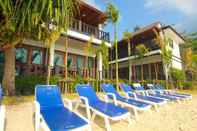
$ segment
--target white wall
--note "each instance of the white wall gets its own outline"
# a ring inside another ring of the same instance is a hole
[[[172,62],[172,67],[175,68],[182,70],[183,66],[182,68],[182,62],[180,53],[180,49],[179,44],[177,44],[174,40],[173,42],[173,46],[172,53],[173,57]]]

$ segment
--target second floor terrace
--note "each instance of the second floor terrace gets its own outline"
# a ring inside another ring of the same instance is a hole
[[[110,33],[108,32],[102,31],[104,30],[99,29],[99,27],[94,26],[81,21],[81,20],[74,19],[73,18],[72,23],[70,27],[70,30],[78,32],[82,34],[87,35],[91,37],[93,37],[100,40],[105,40],[103,41],[109,42],[110,40]]]
[[[78,3],[79,7],[78,12],[77,10],[74,17],[72,20],[68,34],[69,35],[72,37],[76,37],[77,39],[81,39],[86,41],[91,39],[89,38],[93,37],[95,39],[94,43],[101,43],[101,41],[105,41],[109,43],[110,41],[110,36],[109,32],[107,32],[103,31],[103,26],[104,26],[107,19],[107,17],[105,13],[96,7],[92,6],[81,0],[78,0],[79,4]]]

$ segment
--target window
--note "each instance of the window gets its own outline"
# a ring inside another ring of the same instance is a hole
[[[54,60],[54,66],[63,66],[64,64],[64,59],[63,55],[55,53]]]
[[[77,56],[77,69],[81,69],[83,66],[83,57],[81,56]]]
[[[94,63],[93,58],[89,57],[88,60],[88,68],[93,68],[94,67]]]
[[[4,53],[0,51],[0,63],[3,63],[5,58]]]
[[[173,47],[173,40],[171,39],[169,39],[169,45],[172,49]]]
[[[69,68],[73,68],[74,64],[73,66],[73,59],[71,55],[68,55],[67,62],[67,67]]]
[[[42,52],[39,50],[33,50],[32,55],[32,64],[42,64]]]
[[[27,49],[23,48],[17,48],[16,51],[16,61],[22,63],[26,63],[27,61]]]

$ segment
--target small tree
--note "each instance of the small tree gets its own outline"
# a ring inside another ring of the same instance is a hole
[[[119,77],[118,68],[119,70],[118,65],[118,45],[117,30],[117,25],[119,18],[119,12],[118,10],[113,4],[109,3],[106,10],[106,14],[108,19],[114,26],[114,38],[115,52],[116,56],[115,54],[115,59],[116,63],[115,61],[116,69],[116,86],[118,90],[119,88]]]
[[[174,68],[170,68],[170,71],[169,72],[173,81],[175,81],[175,84],[176,88],[180,88],[181,84],[180,86],[180,81],[183,81],[185,78],[185,74],[183,70],[181,70]]]
[[[136,46],[137,56],[137,58],[141,60],[141,80],[142,82],[144,80],[143,71],[144,73],[143,68],[143,60],[142,60],[145,56],[145,53],[146,55],[149,51],[148,47],[147,49],[146,46],[143,44],[138,44],[140,45]]]
[[[128,57],[132,56],[131,55],[131,43],[132,45],[131,41],[132,37],[132,33],[128,32],[128,30],[126,30],[123,34],[124,39],[127,41],[128,47]],[[132,69],[131,60],[129,60],[129,84],[131,81],[131,75]]]
[[[104,69],[107,71],[107,78],[109,78],[109,52],[108,47],[103,40],[101,44],[99,47],[96,52],[98,53],[96,54],[101,53],[102,55],[102,61]]]

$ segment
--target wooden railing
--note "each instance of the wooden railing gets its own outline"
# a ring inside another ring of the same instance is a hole
[[[47,66],[41,65],[31,65],[23,64],[20,64],[16,65],[16,70],[18,75],[46,75],[47,73]],[[72,68],[68,68],[68,76],[74,78],[78,76],[80,76],[84,78],[96,78],[96,69],[94,68],[86,68],[78,69]],[[60,75],[64,76],[65,72],[65,68],[64,67],[56,66],[52,69],[52,75]]]
[[[94,36],[94,37],[99,39],[102,40],[109,42],[110,40],[110,36],[108,32],[104,32],[104,31],[98,29],[98,28],[87,24],[75,19],[74,18],[70,27],[70,29],[76,31],[90,36]]]

